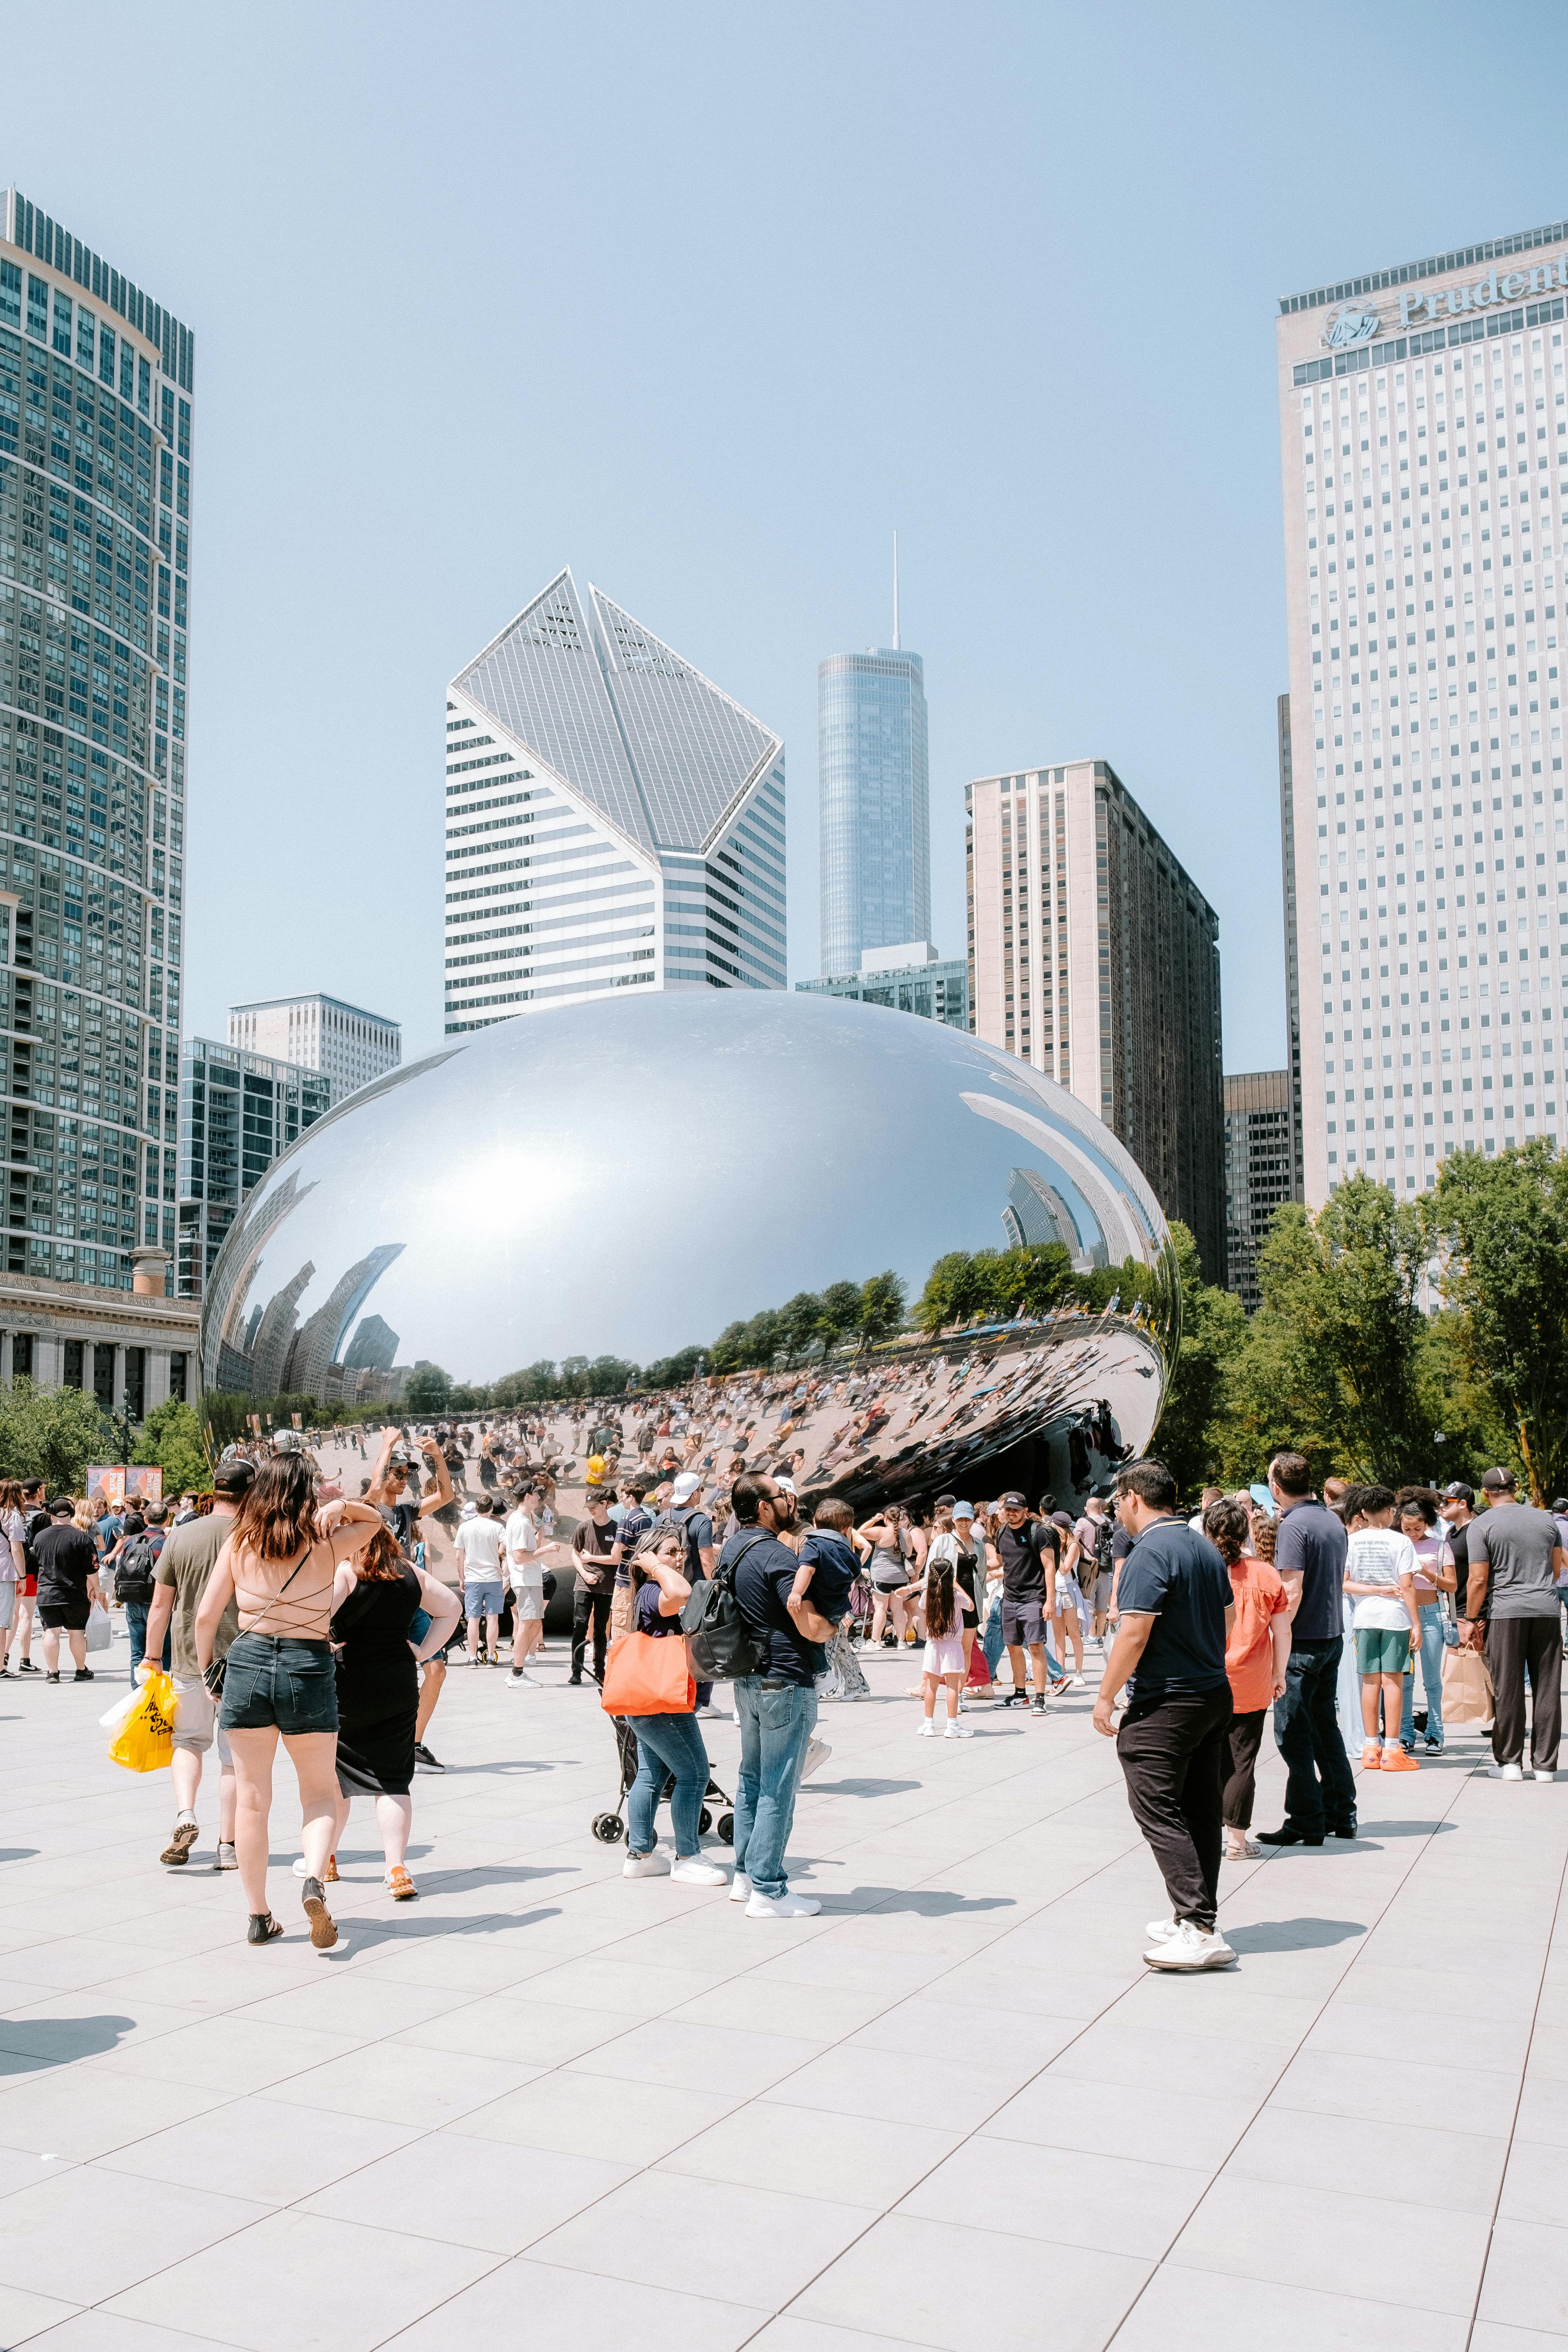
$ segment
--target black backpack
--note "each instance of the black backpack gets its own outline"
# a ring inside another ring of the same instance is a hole
[[[144,1535],[132,1538],[121,1552],[113,1569],[116,1596],[121,1601],[145,1602],[151,1600],[154,1587],[153,1572],[157,1556]]]
[[[24,1524],[24,1555],[26,1573],[36,1579],[39,1571],[39,1562],[36,1548],[37,1537],[53,1523],[48,1512],[36,1507],[26,1514]]]
[[[702,1682],[731,1681],[759,1672],[766,1654],[766,1643],[746,1624],[734,1592],[734,1573],[741,1559],[758,1543],[770,1538],[761,1530],[742,1545],[731,1561],[717,1568],[713,1577],[697,1581],[680,1614],[681,1628],[689,1640],[692,1672]]]
[[[1115,1563],[1113,1554],[1114,1523],[1108,1514],[1096,1523],[1094,1555],[1097,1573],[1109,1575],[1113,1572]]]

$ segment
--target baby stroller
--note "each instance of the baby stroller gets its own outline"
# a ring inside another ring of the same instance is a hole
[[[596,1813],[591,1824],[594,1836],[605,1843],[617,1843],[626,1833],[623,1815],[627,1795],[640,1766],[636,1734],[626,1718],[610,1717],[617,1746],[620,1772],[620,1794],[615,1811]],[[700,1833],[706,1834],[713,1830],[724,1843],[733,1843],[734,1822],[732,1801],[711,1777],[705,1790],[705,1799],[715,1801],[725,1809],[715,1817],[705,1801],[699,1820]],[[674,1786],[672,1776],[667,1777],[658,1802],[668,1802]]]

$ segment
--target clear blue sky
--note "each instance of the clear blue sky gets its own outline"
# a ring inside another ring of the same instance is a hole
[[[934,930],[948,953],[963,940],[962,786],[967,777],[1068,756],[1108,757],[1210,897],[1220,915],[1228,1069],[1284,1059],[1274,701],[1285,680],[1273,320],[1278,295],[1568,215],[1563,135],[1568,13],[1542,5],[1313,6],[802,5],[109,7],[89,0],[70,19],[7,5],[1,178],[10,178],[195,328],[200,460],[195,527],[189,1023],[215,1032],[229,1001],[319,986],[403,1020],[411,1053],[440,1042],[442,691],[447,677],[568,561],[785,735],[790,767],[791,977],[816,971],[815,670],[824,654],[887,640],[890,532],[900,531],[905,641],[925,656],[931,725]]]

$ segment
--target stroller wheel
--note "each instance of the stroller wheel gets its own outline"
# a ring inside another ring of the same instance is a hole
[[[733,1844],[734,1821],[733,1812],[728,1811],[719,1816],[717,1823],[717,1833],[721,1841],[728,1844]]]
[[[712,1827],[712,1816],[705,1805],[700,1811],[699,1826],[700,1834],[708,1834]]]
[[[617,1843],[625,1834],[625,1825],[619,1815],[613,1813],[602,1812],[594,1817],[592,1824],[593,1833],[597,1840],[607,1844]]]

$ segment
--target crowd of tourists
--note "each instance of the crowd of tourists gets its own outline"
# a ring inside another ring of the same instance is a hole
[[[1217,1927],[1220,1864],[1357,1836],[1357,1770],[1411,1773],[1445,1748],[1444,1688],[1456,1652],[1480,1653],[1491,1703],[1494,1774],[1520,1781],[1557,1770],[1568,1518],[1521,1504],[1509,1472],[1436,1491],[1310,1480],[1303,1456],[1279,1454],[1259,1486],[1230,1495],[1211,1487],[1188,1518],[1162,1464],[1127,1463],[1076,1512],[1013,1489],[974,1503],[951,1494],[857,1515],[839,1496],[802,1503],[789,1444],[796,1389],[776,1383],[714,1410],[527,1412],[349,1440],[352,1476],[324,1477],[315,1433],[289,1433],[228,1449],[206,1493],[168,1503],[47,1497],[41,1482],[0,1483],[0,1675],[61,1679],[61,1635],[77,1681],[90,1681],[110,1605],[123,1611],[134,1681],[161,1670],[173,1678],[174,1825],[161,1861],[184,1868],[195,1849],[204,1759],[218,1754],[217,1870],[238,1873],[256,1945],[283,1934],[268,1895],[268,1822],[278,1741],[293,1762],[301,1798],[300,1901],[316,1947],[337,1942],[328,1891],[354,1797],[372,1801],[392,1899],[416,1896],[407,1861],[416,1773],[442,1770],[426,1736],[450,1664],[505,1668],[505,1688],[538,1690],[546,1615],[563,1577],[572,1580],[566,1686],[598,1692],[639,1645],[661,1660],[658,1701],[625,1711],[626,1876],[726,1886],[752,1916],[801,1917],[820,1906],[790,1884],[786,1853],[801,1784],[830,1751],[816,1734],[819,1706],[870,1697],[866,1664],[885,1649],[914,1656],[917,1736],[970,1738],[984,1707],[1046,1717],[1098,1674],[1093,1724],[1116,1740],[1131,1807],[1164,1879],[1171,1914],[1149,1926],[1151,1967],[1191,1971],[1235,1960]],[[711,1774],[702,1720],[729,1717],[740,1730],[731,1871],[703,1851],[699,1835]],[[1282,1822],[1254,1832],[1256,1769],[1269,1716],[1287,1780]],[[699,1637],[707,1592],[724,1595],[744,1660],[713,1665]],[[668,1804],[670,1851],[658,1842],[659,1805]]]

